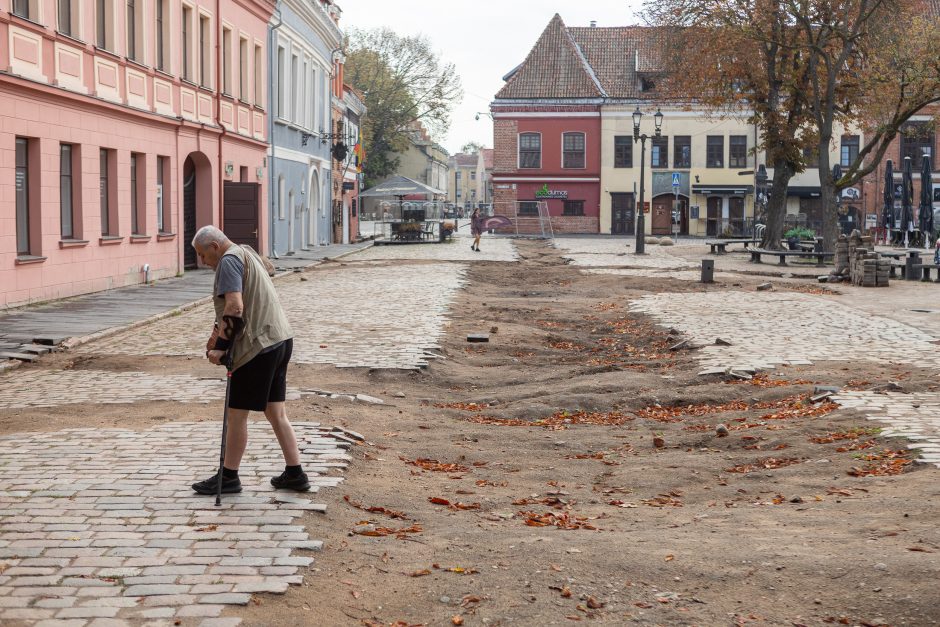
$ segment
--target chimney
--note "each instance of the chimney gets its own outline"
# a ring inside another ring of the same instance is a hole
[[[590,23],[590,27],[592,28],[596,28],[597,26],[597,21],[595,20],[591,20]]]

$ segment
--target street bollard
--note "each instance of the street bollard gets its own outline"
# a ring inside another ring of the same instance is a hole
[[[701,276],[701,283],[712,283],[714,274],[714,260],[702,259]]]
[[[914,265],[922,264],[919,252],[914,251],[910,251],[906,260],[905,261],[905,279],[909,281],[920,281],[922,274],[922,268],[914,268]]]

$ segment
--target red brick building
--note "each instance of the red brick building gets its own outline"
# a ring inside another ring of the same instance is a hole
[[[567,28],[557,13],[540,37],[524,62],[505,77],[506,83],[491,104],[494,121],[493,197],[494,213],[511,217],[537,214],[539,201],[546,201],[555,233],[599,233],[601,162],[601,106],[608,94],[575,39],[589,29]]]

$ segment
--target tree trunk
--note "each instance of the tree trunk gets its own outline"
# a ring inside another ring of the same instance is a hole
[[[766,214],[766,226],[761,244],[762,248],[770,250],[778,250],[782,249],[781,241],[783,236],[784,219],[786,214],[788,184],[794,174],[794,170],[790,164],[781,159],[781,162],[773,164],[774,170],[772,189],[769,196]]]
[[[837,194],[839,193],[835,186],[828,152],[830,143],[831,133],[822,133],[818,149],[819,153],[818,172],[820,183],[820,198],[822,210],[822,220],[821,231],[815,235],[823,237],[823,251],[834,251],[836,241],[839,235]]]

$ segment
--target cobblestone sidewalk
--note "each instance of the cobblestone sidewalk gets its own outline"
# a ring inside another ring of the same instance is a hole
[[[841,392],[834,399],[844,407],[856,409],[866,414],[867,419],[887,424],[881,435],[892,437],[903,437],[916,441],[907,447],[921,450],[920,461],[933,464],[940,468],[940,393],[919,393],[903,394],[891,393],[881,394],[865,391],[863,392]]]
[[[632,240],[614,239],[565,238],[556,238],[553,245],[563,252],[563,257],[572,261],[573,265],[587,268],[586,272],[593,272],[595,268],[629,268],[667,270],[679,270],[695,268],[695,264],[676,257],[669,253],[670,247],[663,247],[656,245],[646,246],[646,255],[637,255],[633,253]],[[636,276],[646,276],[640,273]]]
[[[214,508],[214,498],[195,495],[188,484],[213,474],[217,465],[220,424],[175,423],[140,432],[115,429],[71,429],[56,433],[26,434],[0,438],[4,453],[0,466],[0,623],[21,620],[39,625],[128,625],[166,618],[166,624],[236,625],[240,619],[217,619],[226,605],[245,605],[254,592],[284,593],[290,585],[300,584],[312,557],[294,553],[319,549],[321,543],[310,538],[298,518],[325,508],[301,494],[274,491],[267,479],[283,470],[283,458],[268,424],[251,424],[248,450],[240,474],[245,491],[237,495],[224,495],[222,507]],[[325,474],[348,464],[347,443],[331,436],[314,423],[295,424],[305,469],[316,489],[335,486],[343,479]]]
[[[363,367],[413,369],[426,365],[427,348],[435,348],[444,331],[447,312],[457,292],[464,284],[465,264],[445,264],[357,267],[345,267],[313,272],[304,276],[310,280],[279,285],[280,297],[295,333],[293,362],[332,364],[340,367]],[[78,348],[80,353],[202,356],[213,316],[211,305],[205,305],[145,327],[117,334]],[[353,257],[357,259],[379,248],[371,248]]]
[[[472,239],[465,237],[455,237],[453,241],[437,244],[393,245],[378,245],[349,257],[348,261],[388,260],[470,261],[511,262],[519,260],[513,241],[505,238],[489,238],[484,235],[480,245],[481,250],[477,252],[470,249]]]

